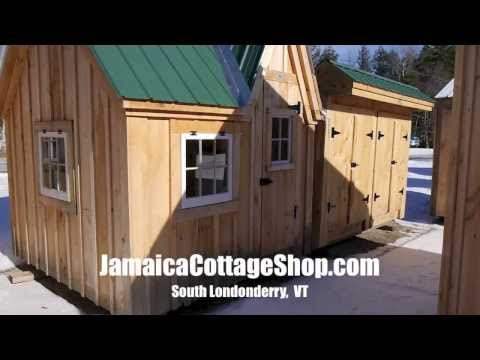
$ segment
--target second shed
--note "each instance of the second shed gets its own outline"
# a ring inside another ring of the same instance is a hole
[[[405,206],[412,111],[432,111],[433,100],[414,87],[334,62],[327,61],[320,64],[317,69],[317,78],[323,105],[325,109],[326,120],[319,123],[316,133],[316,148],[312,248],[318,248],[349,237],[369,228],[405,216]]]

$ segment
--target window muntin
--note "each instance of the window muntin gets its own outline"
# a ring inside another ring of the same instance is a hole
[[[291,121],[290,117],[272,117],[272,125],[271,148],[271,163],[275,165],[276,164],[285,164],[291,162]]]
[[[232,200],[232,134],[202,134],[182,134],[182,208],[186,208],[218,203]]]
[[[38,133],[39,139],[39,167],[40,193],[45,196],[65,201],[70,201],[70,190],[67,155],[67,134],[64,132],[41,131]]]

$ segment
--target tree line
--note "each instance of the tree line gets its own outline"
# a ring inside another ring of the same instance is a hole
[[[349,53],[345,63],[350,66],[416,87],[433,98],[454,76],[455,45],[423,45],[420,50],[414,46],[397,46],[387,50],[381,45],[371,54],[370,50],[367,45],[362,45],[355,56]],[[420,138],[422,147],[433,147],[433,125],[430,113],[415,112],[412,121],[412,134]],[[314,45],[312,49],[312,56],[315,66],[325,60],[338,61],[339,55],[332,46],[324,46]]]

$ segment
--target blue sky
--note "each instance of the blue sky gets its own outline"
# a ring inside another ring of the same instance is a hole
[[[362,45],[332,45],[339,55],[338,62],[348,63],[351,61],[356,61],[358,52],[361,46]],[[412,47],[419,51],[423,45],[382,45],[387,51],[393,48],[400,52],[405,48]],[[381,45],[367,45],[370,51],[370,55],[373,55],[374,51]],[[326,46],[325,44],[321,46]]]

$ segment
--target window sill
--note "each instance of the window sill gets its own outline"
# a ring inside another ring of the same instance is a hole
[[[75,201],[72,201],[68,202],[54,198],[49,197],[41,194],[38,194],[38,198],[40,203],[45,206],[48,207],[56,208],[61,211],[63,211],[70,214],[76,214],[77,212],[76,205]]]
[[[239,201],[237,200],[227,202],[184,209],[175,210],[172,217],[172,223],[175,224],[195,220],[202,218],[218,215],[234,212],[237,212],[239,209]]]
[[[293,163],[288,163],[284,164],[270,165],[267,169],[268,172],[280,171],[289,170],[294,170],[295,168],[295,164]]]

